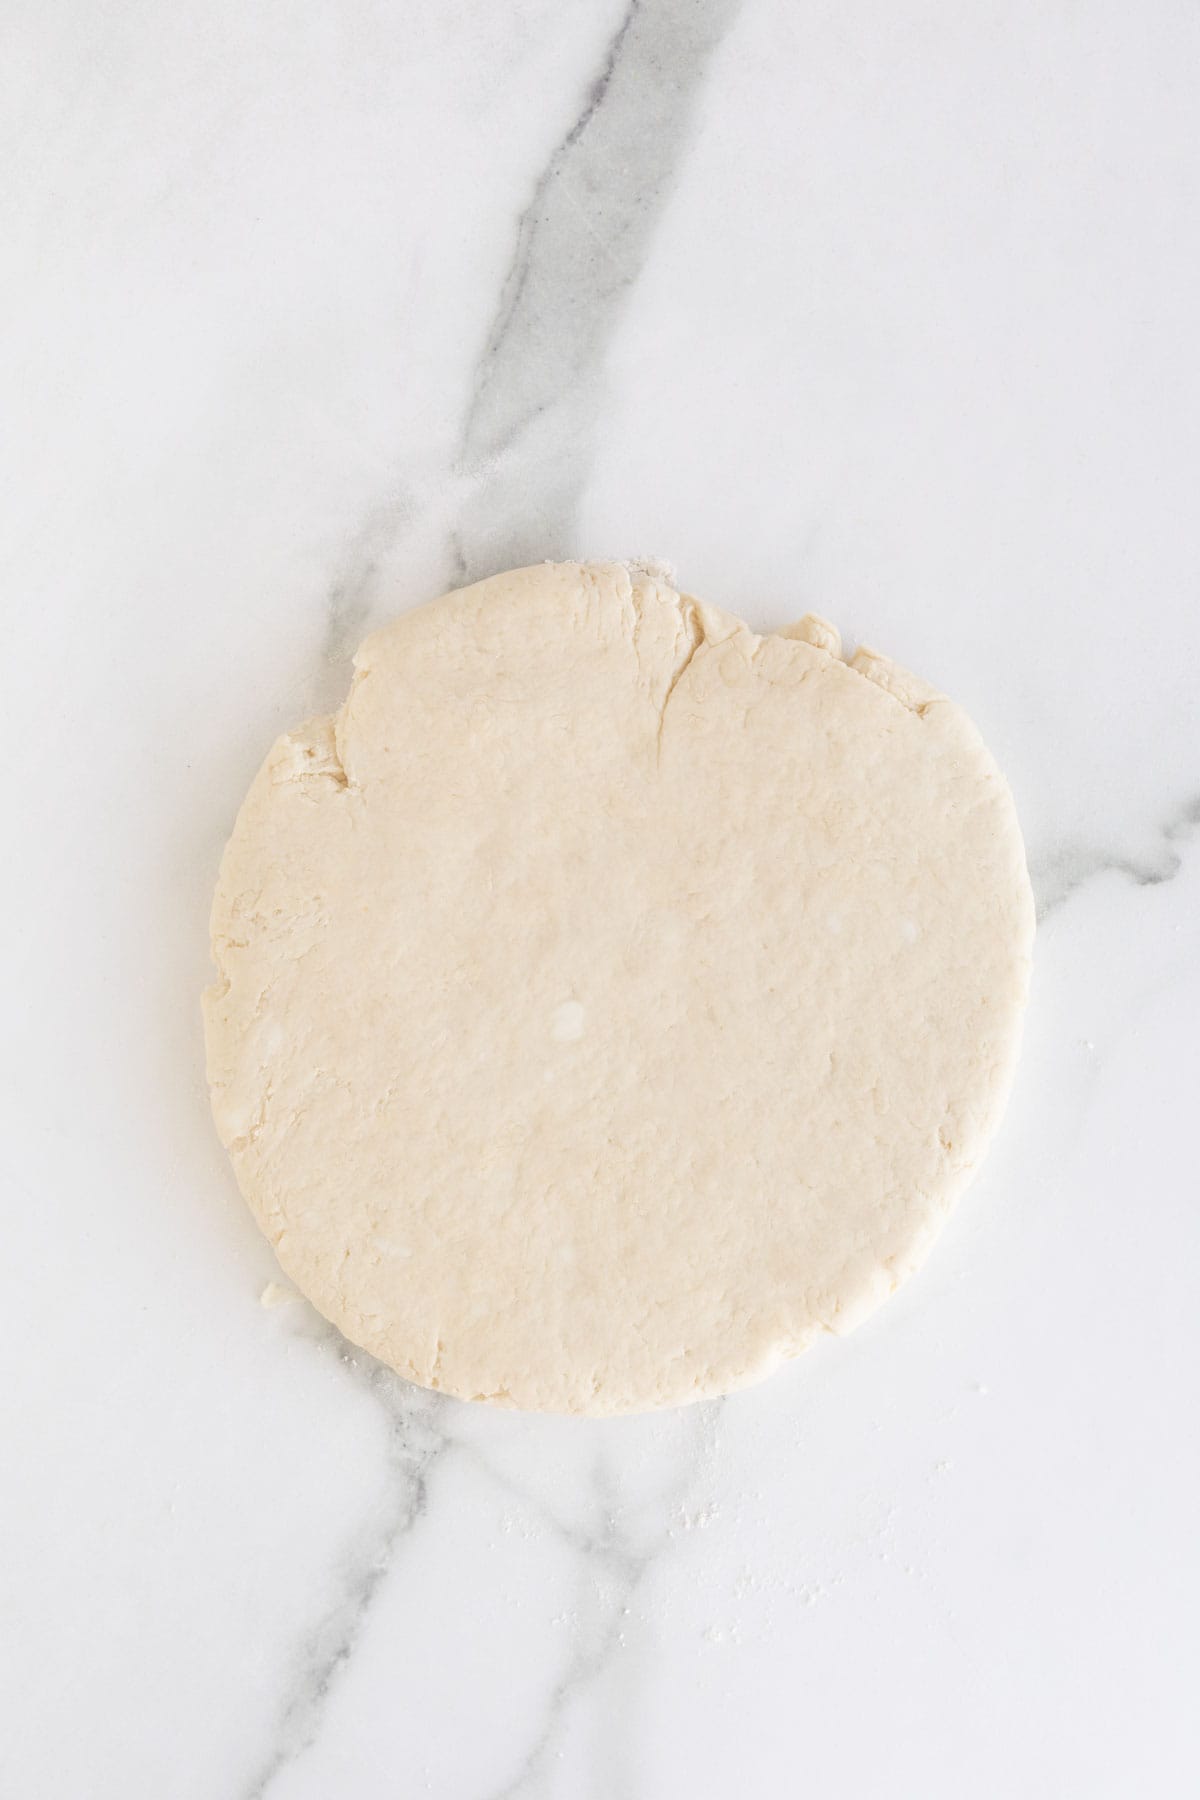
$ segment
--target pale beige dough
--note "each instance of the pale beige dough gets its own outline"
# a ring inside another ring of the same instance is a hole
[[[833,628],[814,618],[770,637],[634,568],[564,564],[507,573],[408,613],[363,643],[346,704],[277,741],[244,802],[222,864],[211,924],[219,979],[204,998],[213,1111],[245,1196],[288,1276],[346,1336],[415,1381],[459,1395],[563,1412],[612,1413],[684,1402],[758,1379],[823,1331],[846,1332],[918,1265],[993,1133],[1011,1079],[1028,979],[1034,911],[1010,792],[965,713],[884,658],[863,650],[844,663]]]

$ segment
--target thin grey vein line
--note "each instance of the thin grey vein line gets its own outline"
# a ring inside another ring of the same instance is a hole
[[[460,460],[465,460],[471,452],[481,403],[493,370],[499,358],[534,267],[533,249],[542,214],[543,203],[552,183],[561,182],[562,164],[567,152],[578,142],[604,102],[629,31],[643,0],[632,0],[609,46],[604,65],[592,83],[584,107],[555,148],[535,185],[533,196],[518,220],[515,250],[502,287],[497,312],[477,372],[461,438]]]
[[[698,100],[712,56],[739,10],[743,0],[631,0],[573,121],[556,142],[516,221],[514,245],[472,381],[452,463],[435,484],[456,497],[456,523],[448,541],[446,583],[464,583],[497,569],[575,553],[574,526],[603,408],[603,370],[609,344],[639,275],[689,142]],[[344,679],[344,660],[367,624],[375,591],[391,550],[426,509],[420,484],[374,506],[347,545],[341,570],[328,589],[320,701],[336,702],[334,683]]]
[[[712,56],[739,9],[742,0],[631,0],[578,114],[555,145],[517,222],[513,252],[466,406],[455,471],[465,493],[452,548],[456,580],[467,581],[504,566],[570,554],[578,501],[586,482],[603,405],[603,369],[610,342],[643,266],[691,135],[698,100]]]
[[[329,1328],[320,1341],[334,1346],[342,1364],[353,1372],[389,1415],[389,1499],[380,1516],[350,1551],[341,1594],[307,1634],[292,1656],[296,1676],[279,1712],[271,1748],[242,1792],[242,1800],[264,1800],[277,1777],[315,1744],[330,1696],[348,1665],[398,1549],[426,1514],[428,1480],[433,1468],[452,1445],[439,1423],[440,1398],[412,1387]]]
[[[593,1479],[603,1519],[600,1530],[589,1535],[563,1531],[584,1559],[579,1588],[580,1597],[600,1610],[593,1641],[576,1643],[566,1668],[550,1690],[541,1727],[513,1773],[502,1786],[488,1793],[487,1800],[532,1800],[533,1784],[541,1779],[546,1763],[561,1734],[568,1710],[581,1693],[605,1674],[622,1639],[622,1623],[648,1572],[669,1546],[670,1519],[677,1513],[703,1470],[706,1452],[710,1452],[724,1400],[719,1398],[690,1408],[691,1432],[672,1488],[658,1498],[664,1523],[646,1548],[635,1549],[622,1525],[623,1508],[612,1503],[611,1487],[604,1464],[599,1462]]]
[[[1160,827],[1161,853],[1156,861],[1141,860],[1077,843],[1068,842],[1040,860],[1030,869],[1039,923],[1043,922],[1099,876],[1116,872],[1140,887],[1156,887],[1172,881],[1180,871],[1183,859],[1179,846],[1186,844],[1200,824],[1200,792],[1186,797]]]
[[[532,273],[545,276],[541,260],[532,254],[540,204],[556,175],[561,159],[581,137],[604,100],[632,20],[641,0],[633,0],[608,48],[604,65],[589,87],[583,109],[555,148],[536,183],[533,196],[518,219],[515,249],[504,279],[485,349],[476,366],[453,467],[447,474],[462,488],[464,504],[469,504],[474,483],[471,466],[479,463],[474,430],[490,373],[499,360]],[[322,678],[330,690],[330,705],[337,701],[331,684],[344,682],[344,664],[364,631],[369,614],[372,589],[388,552],[422,511],[413,494],[403,491],[373,506],[346,545],[341,568],[328,588]],[[574,208],[611,265],[617,267],[615,259],[576,200]],[[456,536],[451,545],[451,562],[458,579],[466,579],[462,548]],[[571,199],[564,185],[563,199]]]
[[[566,1669],[552,1689],[546,1706],[543,1725],[512,1777],[490,1796],[488,1800],[528,1800],[529,1785],[540,1776],[543,1766],[560,1734],[568,1707],[586,1687],[597,1680],[607,1667],[620,1639],[622,1620],[660,1546],[635,1556],[621,1553],[614,1524],[611,1542],[598,1541],[592,1553],[610,1579],[610,1592],[602,1603],[604,1618],[598,1642],[590,1646],[576,1645]]]

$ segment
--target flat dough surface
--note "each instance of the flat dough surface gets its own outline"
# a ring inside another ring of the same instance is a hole
[[[567,1412],[612,1413],[684,1402],[756,1380],[824,1331],[845,1332],[917,1266],[985,1148],[1008,1092],[1027,987],[1034,913],[1010,792],[964,711],[874,652],[842,661],[835,631],[815,618],[768,637],[635,568],[560,564],[507,573],[406,614],[362,644],[343,709],[278,739],[249,791],[223,860],[211,923],[219,978],[204,997],[212,1110],[244,1195],[292,1282],[349,1338],[416,1382],[466,1397]]]

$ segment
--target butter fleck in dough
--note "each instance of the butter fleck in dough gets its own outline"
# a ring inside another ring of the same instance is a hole
[[[962,710],[874,651],[843,661],[834,628],[814,618],[767,637],[636,567],[562,564],[510,572],[406,614],[362,644],[344,707],[279,739],[250,789],[225,852],[211,920],[218,979],[204,997],[212,1109],[244,1194],[288,1277],[347,1337],[416,1382],[466,1397],[563,1412],[616,1413],[686,1402],[757,1380],[824,1331],[845,1333],[918,1266],[995,1130],[1011,1079],[1028,979],[1034,910],[1010,791]]]

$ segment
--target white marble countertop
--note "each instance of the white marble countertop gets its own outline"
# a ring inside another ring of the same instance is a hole
[[[3,905],[10,972],[4,1079],[2,1792],[22,1800],[705,1800],[741,1796],[1182,1796],[1195,1780],[1198,1453],[1194,1421],[1200,868],[1200,357],[1200,12],[1183,6],[658,0],[245,4],[14,0],[0,58],[0,371],[9,860]],[[478,1410],[413,1391],[351,1352],[301,1304],[260,1305],[274,1264],[238,1197],[206,1112],[198,1009],[215,864],[241,794],[275,732],[338,697],[363,629],[467,575],[558,554],[663,556],[692,590],[769,628],[812,608],[918,670],[969,707],[1014,782],[1043,914],[1025,1058],[999,1145],[923,1273],[863,1329],[728,1402],[640,1420],[583,1423]]]

